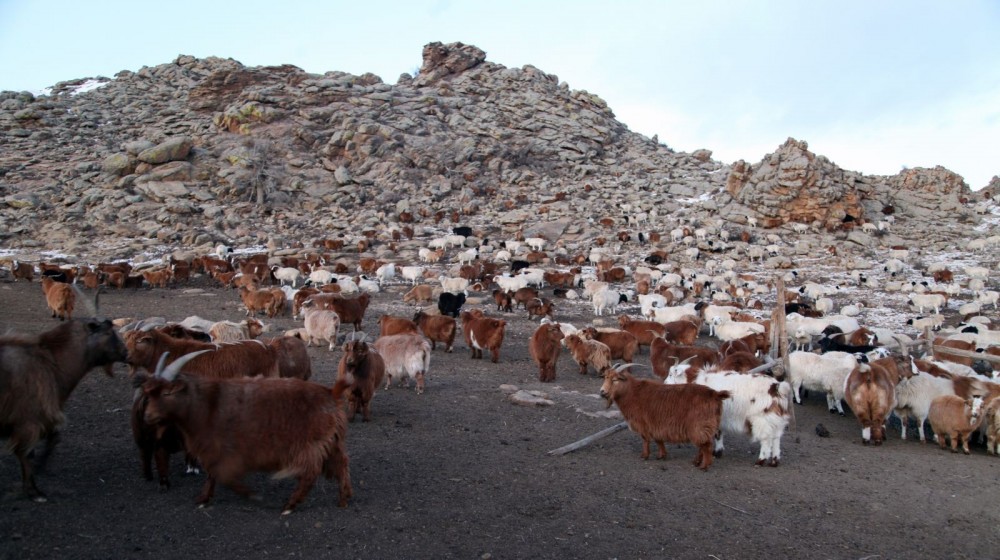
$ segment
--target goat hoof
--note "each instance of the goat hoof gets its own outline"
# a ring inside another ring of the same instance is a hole
[[[758,466],[763,466],[765,465],[765,461],[764,459],[760,459],[756,461],[755,465]]]
[[[772,458],[769,463],[769,466],[772,467],[778,467],[779,465],[779,459],[775,458]]]
[[[838,413],[841,417],[845,417],[846,416],[845,412],[839,411]]]

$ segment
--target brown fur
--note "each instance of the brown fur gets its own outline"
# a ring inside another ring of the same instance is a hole
[[[317,309],[325,309],[334,311],[340,317],[342,325],[353,324],[355,331],[361,330],[361,324],[370,301],[370,294],[366,293],[361,294],[350,298],[336,294],[323,294],[315,295],[310,298]]]
[[[561,350],[560,342],[563,338],[563,334],[558,324],[540,324],[531,337],[529,343],[529,352],[532,358],[539,367],[539,381],[544,382],[553,382],[556,378],[556,366]]]
[[[890,376],[883,367],[873,364],[860,364],[849,374],[845,383],[845,400],[861,424],[863,430],[870,429],[871,441],[862,439],[864,444],[872,443],[876,445],[881,445],[885,438],[884,424],[893,408],[895,384],[891,381]]]
[[[635,336],[639,346],[650,346],[655,338],[663,336],[666,331],[663,324],[653,321],[632,319],[626,315],[619,316],[619,324],[622,330],[629,332]]]
[[[611,358],[611,352],[608,346],[598,341],[584,338],[578,334],[571,334],[565,338],[565,343],[573,358],[579,366],[581,375],[586,375],[588,366],[593,367],[596,372],[600,373],[610,366]]]
[[[348,401],[349,407],[349,420],[353,422],[359,410],[362,412],[362,420],[368,422],[371,417],[370,403],[385,375],[385,364],[378,352],[373,351],[366,342],[356,340],[346,342],[343,347],[344,354],[339,362],[337,380],[349,383]]]
[[[512,300],[510,292],[500,289],[495,289],[492,293],[497,306],[497,311],[512,312]]]
[[[416,380],[416,391],[418,395],[424,391],[426,374],[428,370],[432,348],[427,340],[421,335],[414,333],[404,333],[381,337],[373,343],[372,347],[382,356],[385,364],[386,381],[385,388],[389,389],[393,380],[402,380],[404,385],[408,386],[410,377]]]
[[[519,305],[527,310],[527,303],[540,296],[536,289],[529,287],[525,287],[519,289],[513,293],[512,300],[515,307]]]
[[[736,371],[741,373],[745,373],[763,364],[763,363],[754,353],[738,351],[726,355],[720,363],[719,368],[720,371]]]
[[[419,310],[413,317],[413,322],[417,324],[420,330],[427,339],[431,342],[432,350],[436,349],[436,343],[440,342],[446,345],[445,351],[449,353],[452,352],[455,337],[457,329],[457,324],[454,318],[442,315],[429,315]]]
[[[278,375],[283,378],[295,378],[305,380],[309,380],[312,374],[311,361],[305,342],[300,338],[292,336],[280,336],[265,342],[271,347],[278,365]]]
[[[961,439],[963,454],[970,455],[969,444],[969,438],[972,432],[976,431],[985,417],[983,409],[975,420],[971,420],[971,398],[965,398],[954,395],[943,395],[936,398],[931,402],[928,419],[937,441],[941,449],[946,449],[946,438],[950,440],[950,446],[953,453],[957,452],[958,443]],[[984,403],[983,408],[987,408]]]
[[[611,359],[621,359],[628,363],[632,362],[633,358],[639,347],[638,341],[632,333],[621,330],[606,331],[608,330],[598,330],[592,327],[588,327],[580,331],[581,336],[593,340],[604,343],[609,348]]]
[[[434,287],[430,285],[422,284],[415,286],[406,293],[403,297],[403,303],[428,303],[434,301]]]
[[[241,481],[248,472],[261,471],[297,477],[298,485],[284,506],[283,513],[290,513],[306,496],[320,474],[340,479],[338,506],[345,508],[352,493],[345,442],[346,434],[346,417],[341,407],[342,395],[348,384],[339,381],[332,390],[320,385],[295,379],[212,379],[182,374],[172,381],[155,378],[146,381],[142,390],[149,399],[145,417],[149,423],[174,422],[183,435],[188,451],[200,461],[208,476],[197,503],[204,504],[210,501],[218,480],[244,496],[250,493]]]
[[[55,281],[48,277],[42,277],[42,289],[48,306],[52,313],[52,317],[57,317],[61,320],[65,320],[72,319],[72,314],[74,310],[76,295],[70,284]]]
[[[529,301],[525,306],[528,313],[528,320],[532,319],[536,317],[546,317],[553,318],[554,304],[552,301],[546,298],[536,298]]]
[[[27,455],[40,439],[46,439],[46,448],[37,461],[42,467],[59,438],[58,429],[64,419],[62,410],[66,400],[86,373],[96,366],[106,366],[125,359],[126,348],[110,321],[77,320],[66,322],[38,335],[0,335],[0,436],[7,438],[7,446],[18,459],[21,469],[23,490],[28,497],[35,498],[42,496],[34,481],[33,466]]]
[[[293,299],[293,318],[299,317],[303,302],[311,296],[320,293],[318,289],[309,287],[304,287],[295,292]]]
[[[380,336],[385,336],[403,333],[417,333],[418,329],[417,324],[413,321],[404,317],[400,317],[388,315],[382,315],[378,321],[380,329]]]
[[[664,324],[664,338],[677,344],[689,345],[693,345],[697,339],[700,331],[701,323],[699,319],[693,316],[687,316],[690,318],[669,322]]]
[[[150,286],[158,288],[166,288],[172,277],[171,271],[168,269],[161,269],[159,270],[151,270],[143,271],[142,275],[145,280]]]
[[[716,391],[706,386],[695,384],[665,385],[658,381],[634,378],[629,374],[609,368],[604,373],[604,382],[600,391],[601,395],[618,406],[632,431],[636,432],[643,440],[642,459],[648,459],[650,452],[650,441],[655,441],[659,449],[658,459],[666,459],[665,443],[690,443],[698,447],[699,452],[694,461],[696,467],[707,470],[713,462],[713,444],[721,423],[722,401],[730,396],[726,391]]]
[[[250,376],[278,377],[279,373],[277,361],[271,348],[258,341],[245,341],[219,345],[192,340],[176,339],[155,330],[145,332],[139,331],[131,331],[125,334],[125,342],[128,349],[128,363],[134,369],[143,368],[150,372],[154,372],[158,360],[164,352],[169,352],[166,365],[185,354],[201,350],[215,350],[192,359],[184,366],[183,371],[210,377],[227,378]]]
[[[718,352],[710,348],[696,346],[672,344],[668,342],[662,337],[656,337],[650,347],[650,360],[654,374],[660,378],[665,379],[671,367],[690,358],[690,370],[699,370],[710,365],[718,364],[720,360]]]
[[[461,314],[463,332],[466,344],[470,349],[472,359],[482,359],[484,349],[491,351],[491,362],[498,363],[500,348],[503,342],[506,321],[483,316],[478,316],[472,312],[466,311]]]
[[[934,347],[939,346],[972,352],[976,352],[976,344],[973,342],[968,342],[961,340],[950,340],[939,337],[934,340]],[[962,357],[943,352],[939,352],[935,350],[933,354],[934,359],[938,361],[947,361],[971,367],[974,360],[970,357]]]

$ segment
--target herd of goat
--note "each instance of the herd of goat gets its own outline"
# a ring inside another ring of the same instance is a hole
[[[653,249],[640,262],[624,262],[613,246],[600,243],[574,256],[560,245],[546,254],[547,240],[528,237],[495,245],[474,237],[470,228],[456,228],[452,234],[434,238],[417,253],[420,262],[404,263],[365,257],[333,259],[321,250],[344,246],[321,241],[299,257],[238,256],[222,245],[211,255],[175,259],[137,272],[126,262],[91,267],[10,261],[10,278],[31,281],[39,274],[45,301],[59,325],[38,335],[10,334],[0,337],[0,433],[21,465],[23,493],[43,501],[34,476],[58,440],[63,404],[90,369],[126,362],[136,390],[131,419],[145,477],[152,479],[154,462],[161,486],[169,487],[168,457],[183,452],[189,469],[202,468],[208,476],[196,503],[207,504],[218,481],[245,496],[244,475],[254,471],[280,473],[299,482],[282,511],[289,514],[306,496],[320,475],[339,480],[339,506],[346,506],[352,494],[346,440],[348,420],[372,418],[372,400],[382,386],[414,383],[418,394],[425,391],[436,345],[451,353],[460,332],[471,357],[499,362],[508,324],[519,308],[537,325],[529,338],[506,343],[525,345],[543,383],[555,381],[559,357],[568,353],[582,375],[594,370],[604,379],[599,394],[617,407],[643,442],[642,458],[648,458],[653,441],[664,459],[667,443],[689,443],[699,448],[694,465],[706,470],[722,452],[725,433],[744,435],[760,445],[757,465],[779,465],[781,439],[803,389],[825,394],[830,411],[843,415],[845,401],[861,425],[863,443],[881,444],[890,415],[899,417],[904,440],[912,416],[922,442],[928,421],[939,444],[969,453],[969,441],[978,430],[986,437],[988,454],[1000,453],[1000,388],[991,375],[1000,340],[984,310],[997,307],[998,293],[990,288],[991,270],[983,266],[914,268],[905,249],[895,249],[882,266],[856,267],[849,276],[859,286],[907,293],[906,303],[919,313],[908,322],[920,335],[860,324],[864,305],[854,302],[833,313],[837,287],[801,278],[776,260],[768,274],[782,275],[789,284],[783,318],[790,351],[780,380],[772,375],[772,314],[764,315],[764,301],[775,298],[775,285],[749,270],[755,261],[782,249],[749,244],[745,252],[750,264],[732,259],[702,261],[698,247],[713,231],[671,231],[673,250]],[[99,318],[96,297],[99,290],[182,285],[199,276],[237,290],[247,315],[242,322],[208,321],[194,316],[177,323],[155,318],[114,322]],[[380,335],[373,340],[360,330],[373,295],[408,284],[402,303],[416,305],[413,317],[382,315],[377,321]],[[313,383],[309,345],[342,350],[333,389]],[[302,326],[265,340],[260,315],[301,320]],[[556,308],[594,314],[591,326],[556,321]],[[652,376],[633,376],[637,357],[646,352]],[[955,307],[951,328],[941,313],[956,299],[970,301]],[[90,319],[72,318],[85,305]],[[616,327],[605,326],[605,315],[615,316]],[[659,236],[645,234],[643,242],[659,242]],[[910,271],[922,273],[919,280],[906,280]],[[452,267],[440,262],[452,251]],[[81,285],[96,294],[92,303]]]

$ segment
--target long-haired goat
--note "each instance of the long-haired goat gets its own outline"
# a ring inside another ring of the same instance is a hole
[[[338,506],[345,508],[352,493],[346,448],[346,419],[342,406],[342,396],[349,384],[340,380],[330,389],[321,385],[297,379],[216,379],[177,373],[180,367],[168,367],[165,372],[160,364],[154,376],[143,384],[142,390],[148,399],[144,420],[152,424],[164,422],[175,424],[183,435],[188,452],[198,459],[208,476],[196,503],[203,505],[211,500],[218,480],[243,496],[251,492],[241,481],[251,471],[273,472],[282,477],[297,477],[298,484],[283,508],[282,514],[289,514],[306,497],[320,474],[340,480]]]
[[[48,306],[52,313],[53,318],[57,317],[61,320],[71,319],[75,306],[76,294],[70,285],[65,283],[55,281],[50,276],[43,276],[41,283],[42,289]]]
[[[385,364],[380,354],[362,339],[352,338],[343,345],[344,353],[339,362],[337,380],[345,382],[349,384],[348,401],[350,410],[348,420],[353,421],[360,409],[362,413],[362,418],[366,423],[371,417],[370,403],[385,375]]]
[[[539,367],[539,381],[544,382],[550,382],[556,379],[556,366],[561,350],[560,342],[563,338],[563,334],[558,323],[542,323],[535,331],[529,340],[529,353]]]
[[[0,436],[8,439],[7,446],[21,462],[22,487],[26,495],[38,501],[43,501],[44,497],[35,484],[33,468],[27,455],[41,438],[45,438],[46,446],[38,461],[41,469],[59,439],[59,427],[64,419],[62,409],[69,396],[86,373],[96,366],[105,366],[105,370],[110,376],[110,367],[114,362],[125,361],[127,357],[127,348],[110,321],[93,319],[64,322],[52,329],[37,335],[11,334],[0,337]]]
[[[696,467],[707,470],[713,462],[713,443],[720,426],[724,401],[731,395],[725,391],[716,391],[706,386],[694,384],[666,385],[654,380],[637,379],[622,371],[623,367],[605,369],[603,383],[599,393],[608,401],[608,407],[613,403],[619,407],[631,430],[639,434],[643,441],[642,459],[648,459],[650,452],[650,441],[656,441],[659,450],[658,459],[666,459],[665,443],[691,443],[699,448],[699,452],[694,461]]]
[[[431,345],[422,335],[410,333],[404,333],[381,337],[373,343],[373,347],[382,357],[385,363],[386,382],[385,389],[389,388],[394,380],[400,380],[408,387],[410,378],[416,379],[416,394],[421,394],[425,387],[425,380],[431,357]]]

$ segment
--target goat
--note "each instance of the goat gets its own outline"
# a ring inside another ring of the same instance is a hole
[[[491,361],[497,364],[499,357],[499,351],[503,341],[506,322],[505,320],[476,315],[471,312],[466,311],[461,313],[462,325],[465,341],[471,352],[471,359],[482,359],[484,349],[491,351]]]
[[[756,464],[777,467],[780,462],[780,441],[791,415],[790,406],[791,386],[786,382],[779,382],[769,376],[761,374],[745,374],[729,371],[713,371],[705,370],[694,372],[685,365],[679,364],[671,369],[664,382],[668,384],[686,383],[703,385],[719,391],[727,392],[731,397],[723,403],[721,430],[726,432],[747,434],[755,442],[760,442],[761,446]],[[721,457],[724,449],[724,439],[721,431],[715,443],[714,454]]]
[[[635,335],[627,331],[615,329],[597,329],[593,327],[588,327],[580,331],[581,336],[590,340],[598,341],[608,346],[611,359],[621,359],[628,363],[631,363],[634,355],[638,349],[639,345],[638,341]]]
[[[666,331],[664,325],[656,321],[636,320],[632,319],[626,315],[621,315],[619,318],[619,325],[621,329],[630,333],[635,337],[639,346],[650,346],[655,338],[664,336]]]
[[[801,351],[796,351],[789,354],[789,367],[787,372],[788,378],[796,403],[801,404],[800,388],[825,392],[829,411],[845,415],[841,402],[844,397],[845,383],[847,377],[857,366],[857,358],[851,354],[840,352],[830,352],[822,355]]]
[[[870,444],[881,445],[885,438],[884,426],[895,402],[895,385],[886,369],[875,363],[862,363],[853,369],[845,380],[844,396],[849,406],[862,426],[862,443],[866,445]]]
[[[334,312],[339,316],[341,324],[353,324],[355,332],[361,330],[361,324],[372,296],[366,292],[354,297],[344,297],[337,294],[318,294],[310,297],[307,301],[311,300],[316,308],[330,310]]]
[[[553,382],[556,377],[556,365],[561,351],[560,342],[565,339],[558,323],[542,323],[535,331],[529,341],[529,353],[539,368],[539,382]]]
[[[432,286],[424,284],[413,286],[403,297],[403,303],[429,303],[436,297],[435,288]]]
[[[57,327],[36,335],[11,334],[0,336],[0,435],[8,439],[7,446],[17,458],[21,466],[22,488],[25,494],[36,501],[45,501],[45,497],[36,486],[33,467],[27,455],[43,436],[47,444],[38,459],[39,470],[43,468],[59,439],[59,427],[64,420],[62,410],[71,393],[87,372],[98,366],[104,366],[109,376],[112,363],[127,360],[127,348],[110,321],[94,319],[82,320],[78,319],[61,323]]]
[[[650,360],[654,374],[661,379],[665,379],[671,368],[679,363],[684,363],[695,369],[701,369],[707,366],[717,364],[722,360],[717,351],[710,348],[670,343],[663,337],[657,337],[652,342],[650,348]]]
[[[388,315],[382,315],[378,321],[380,331],[379,336],[385,336],[403,333],[417,333],[418,331],[416,323],[407,318]]]
[[[436,349],[436,343],[440,342],[446,345],[445,351],[449,353],[452,352],[457,327],[455,319],[451,317],[440,315],[429,315],[421,311],[417,311],[413,318],[413,322],[417,324],[422,334],[430,341],[432,350]]]
[[[497,311],[512,312],[513,309],[512,298],[510,293],[501,289],[495,289],[492,293],[495,302],[497,306]]]
[[[309,380],[312,374],[311,363],[305,343],[301,338],[293,336],[278,336],[266,342],[272,348],[278,367],[279,378],[296,378],[304,380]]]
[[[959,440],[961,440],[964,455],[970,454],[969,445],[969,437],[979,426],[983,422],[982,408],[984,400],[980,395],[966,399],[955,395],[943,395],[934,399],[931,403],[928,417],[931,427],[935,433],[934,438],[942,450],[946,445],[945,438],[950,439],[951,452],[956,453]]]
[[[528,320],[538,317],[540,318],[547,316],[551,319],[553,317],[554,303],[550,300],[546,298],[535,298],[526,303],[525,307],[528,313]]]
[[[441,314],[450,316],[456,318],[458,317],[462,307],[466,301],[466,295],[463,293],[456,294],[445,291],[439,295],[438,304],[438,309]]]
[[[364,423],[370,421],[371,415],[370,404],[386,372],[385,362],[380,354],[362,339],[356,339],[346,341],[343,347],[343,355],[338,364],[337,380],[346,382],[349,386],[348,393],[348,402],[350,410],[348,420],[353,421],[360,409]]]
[[[52,313],[53,318],[58,317],[61,321],[71,319],[75,306],[76,294],[69,284],[58,282],[47,276],[43,276],[41,283],[42,289],[48,306]]]
[[[283,285],[287,282],[289,282],[293,289],[301,277],[301,273],[299,269],[294,267],[281,267],[276,265],[271,268],[271,272],[274,278],[278,280],[281,285]]]
[[[588,366],[593,367],[596,372],[600,373],[610,366],[611,362],[611,352],[608,346],[598,341],[585,338],[579,334],[572,334],[565,337],[564,342],[574,360],[578,365],[580,369],[579,373],[582,375],[587,375]]]
[[[250,318],[238,323],[229,321],[222,321],[212,324],[208,332],[212,342],[233,342],[254,339],[267,330],[266,326],[256,319]]]
[[[658,447],[658,459],[666,459],[665,443],[692,443],[699,451],[694,461],[696,467],[707,470],[713,462],[713,443],[720,426],[724,400],[730,398],[730,393],[695,384],[665,385],[656,381],[634,378],[620,367],[605,369],[603,373],[604,380],[599,394],[607,400],[608,406],[616,404],[633,432],[638,433],[643,442],[642,459],[648,459],[650,452],[650,441],[655,441]]]
[[[27,263],[13,260],[11,264],[11,272],[15,282],[22,279],[32,283],[34,275],[34,265]]]
[[[318,309],[312,306],[312,300],[307,300],[302,309],[304,317],[304,326],[306,337],[306,345],[311,346],[313,341],[327,341],[329,350],[332,351],[337,342],[337,337],[341,322],[340,317],[333,311],[325,309]]]
[[[425,379],[429,366],[431,355],[431,345],[425,338],[418,334],[410,333],[404,333],[381,337],[373,343],[372,348],[382,356],[385,366],[386,383],[384,387],[388,390],[394,380],[400,380],[408,387],[410,377],[416,380],[416,394],[422,394],[425,387]]]
[[[241,480],[250,471],[276,472],[280,476],[296,476],[298,484],[283,508],[282,515],[289,514],[306,496],[321,473],[340,479],[338,506],[346,507],[352,492],[348,467],[349,459],[345,448],[346,420],[341,404],[343,393],[349,385],[344,381],[337,381],[332,390],[321,385],[296,379],[215,379],[178,373],[180,367],[163,368],[161,364],[153,377],[144,383],[142,389],[148,401],[144,417],[147,423],[172,423],[181,431],[188,452],[198,459],[208,476],[196,503],[202,506],[211,500],[218,480],[243,496],[250,493]]]
[[[176,358],[199,350],[215,350],[209,354],[189,363],[185,367],[185,372],[221,378],[252,376],[279,377],[278,365],[272,350],[262,342],[254,340],[217,345],[188,339],[178,339],[154,329],[147,331],[130,331],[125,334],[125,343],[128,349],[128,363],[133,371],[139,368],[152,372],[161,356],[168,354]]]

